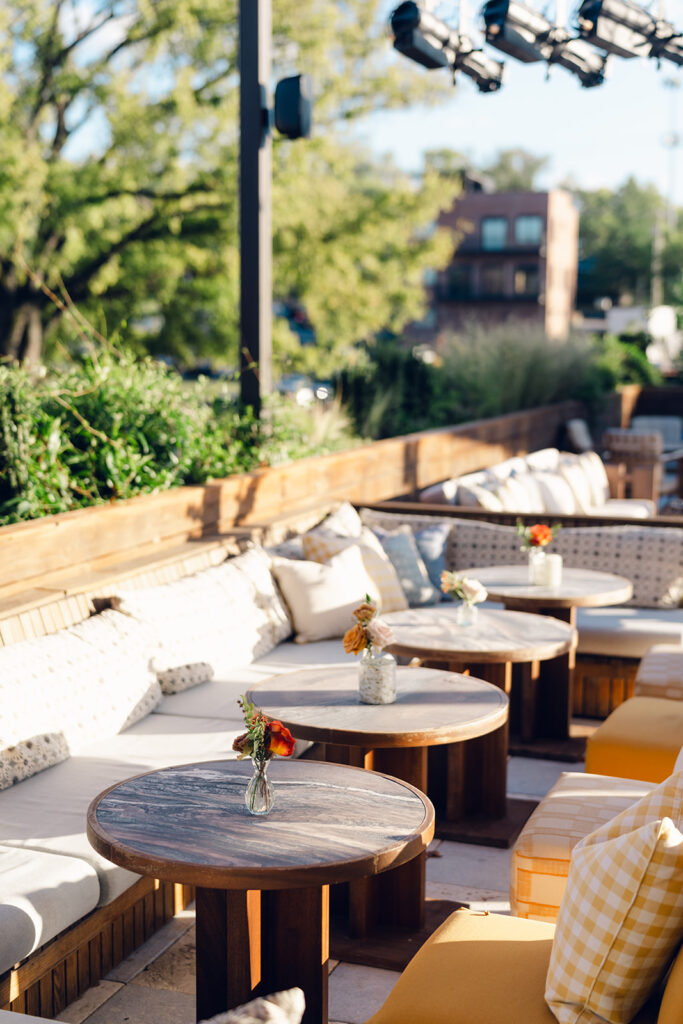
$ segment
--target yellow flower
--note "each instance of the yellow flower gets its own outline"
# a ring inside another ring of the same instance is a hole
[[[361,624],[357,623],[346,632],[343,638],[343,644],[345,653],[352,653],[356,655],[362,651],[367,645],[367,639],[363,628]]]

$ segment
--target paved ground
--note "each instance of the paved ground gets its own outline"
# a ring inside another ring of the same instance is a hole
[[[177,917],[107,976],[102,982],[65,1010],[57,1019],[75,1024],[194,1024],[194,914],[190,908]],[[500,912],[509,912],[507,889],[510,851],[437,840],[433,843],[427,865],[427,896],[458,901]],[[399,975],[393,972],[334,961],[330,965],[330,1020],[339,1024],[362,1024],[380,1007]],[[508,791],[511,796],[543,797],[563,770],[582,771],[582,765],[511,757],[508,773]]]

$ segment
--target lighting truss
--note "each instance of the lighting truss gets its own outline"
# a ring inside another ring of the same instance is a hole
[[[550,64],[559,64],[576,75],[584,87],[592,87],[603,83],[606,57],[598,53],[580,39],[572,38],[564,28],[551,23],[534,9],[517,0],[487,0],[482,10],[485,24],[486,40],[498,49],[523,62],[528,63],[544,61]]]
[[[454,72],[459,71],[471,78],[481,92],[492,92],[498,90],[502,83],[503,64],[489,57],[480,49],[476,48],[469,37],[453,30],[445,23],[430,12],[423,9],[419,3],[410,0],[399,5],[391,15],[390,22],[394,38],[394,48],[409,58],[430,69],[448,67]]]
[[[579,30],[582,37],[602,49],[626,59],[642,56],[649,56],[659,60],[666,59],[678,65],[683,65],[683,37],[670,22],[655,18],[646,10],[631,0],[583,0],[578,13]]]

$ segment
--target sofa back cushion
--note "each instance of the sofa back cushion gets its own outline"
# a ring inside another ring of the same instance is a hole
[[[49,734],[52,738],[46,748],[41,742],[34,758],[24,757],[21,775],[26,778],[32,760],[38,771],[46,766],[47,751],[61,761],[65,743],[72,754],[92,742],[114,735],[143,717],[155,708],[161,697],[159,685],[149,667],[149,638],[143,627],[115,611],[108,610],[77,625],[50,635],[0,648],[0,748],[6,760],[18,758],[17,747],[26,751],[26,743]]]
[[[611,526],[563,528],[553,540],[552,550],[562,555],[566,566],[572,568],[586,568],[625,576],[633,583],[633,595],[628,604],[645,608],[668,608],[678,606],[683,594],[683,529],[651,527]],[[520,551],[519,539],[514,528],[476,521],[454,521],[448,567],[455,570],[504,564],[522,564],[526,559],[525,553]]]
[[[214,673],[245,665],[266,654],[291,632],[291,620],[270,572],[271,558],[261,549],[255,548],[217,566],[165,585],[128,591],[123,589],[111,597],[115,607],[144,626],[154,641],[152,664],[155,671],[167,677],[169,671],[192,665],[194,682],[200,682],[196,666],[205,665],[207,680]]]

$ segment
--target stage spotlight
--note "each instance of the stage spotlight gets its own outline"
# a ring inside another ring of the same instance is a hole
[[[679,65],[683,65],[683,36],[669,22],[655,18],[646,10],[630,0],[583,0],[578,12],[579,29],[582,37],[602,49],[626,59],[647,56],[660,60],[665,59]]]
[[[502,83],[503,64],[487,56],[481,50],[476,48],[468,36],[461,35],[431,13],[422,9],[419,4],[410,0],[399,5],[391,15],[390,22],[394,37],[394,48],[411,59],[430,69],[448,67],[454,72],[459,71],[471,78],[481,92],[492,92],[498,90]]]

